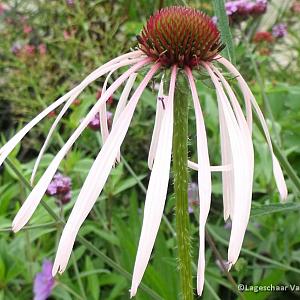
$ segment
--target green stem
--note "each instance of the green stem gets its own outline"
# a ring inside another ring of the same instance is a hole
[[[176,227],[178,246],[179,269],[183,300],[189,300],[193,299],[192,278],[191,259],[190,232],[188,209],[188,172],[187,168],[188,152],[188,97],[186,80],[182,77],[177,82],[174,103],[174,123],[173,146],[173,162],[174,182],[174,186],[176,206]],[[181,77],[180,72],[177,76]]]

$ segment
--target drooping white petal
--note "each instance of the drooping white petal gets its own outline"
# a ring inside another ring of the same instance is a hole
[[[222,57],[218,57],[218,61],[226,67],[230,73],[237,77],[240,87],[243,93],[245,98],[249,97],[254,108],[258,116],[262,126],[272,157],[273,167],[273,172],[277,187],[280,194],[281,201],[286,201],[288,192],[287,189],[282,170],[278,161],[273,151],[272,143],[271,139],[265,119],[261,110],[255,99],[255,98],[251,91],[246,82],[238,71],[229,61]]]
[[[163,85],[164,78],[162,78],[160,83],[157,100],[156,105],[156,113],[154,126],[148,157],[148,166],[151,171],[157,150],[157,147],[160,129],[161,129],[161,125],[164,111],[162,101],[168,101],[165,96],[164,98],[163,92],[163,88],[164,84]]]
[[[202,166],[198,170],[199,202],[200,213],[199,220],[199,255],[198,259],[197,282],[197,294],[202,295],[204,285],[205,263],[205,226],[209,212],[210,208],[211,200],[211,176],[210,165],[206,132],[204,120],[195,84],[192,73],[190,68],[185,68],[185,70],[191,89],[195,113],[196,119],[197,145],[197,150],[198,164]]]
[[[93,81],[102,76],[106,73],[113,69],[114,70],[127,65],[133,64],[141,60],[141,58],[130,59],[125,59],[113,65],[110,65],[107,67],[99,69],[99,71],[92,76],[89,80],[85,80],[85,82],[80,88],[72,94],[61,110],[59,114],[56,118],[48,133],[48,134],[36,161],[33,170],[31,178],[31,185],[33,185],[34,180],[38,167],[50,140],[54,131],[61,119],[68,109],[73,102],[84,89]],[[106,111],[105,114],[106,116]]]
[[[71,97],[80,87],[83,82],[96,74],[101,70],[124,59],[128,59],[140,57],[143,53],[139,50],[132,52],[120,56],[110,61],[98,68],[94,71],[79,85],[75,87],[65,95],[61,97],[43,111],[30,122],[23,128],[0,149],[0,167],[3,162],[10,153],[23,138],[32,128],[51,112]]]
[[[233,169],[232,165],[226,165],[212,166],[211,164],[210,169],[210,171],[213,172],[227,172],[232,170]],[[188,161],[188,167],[193,170],[198,171],[201,167],[198,166],[200,165],[196,163],[189,160]]]
[[[162,217],[168,187],[171,157],[172,147],[173,125],[173,103],[177,69],[175,65],[172,70],[170,83],[168,100],[166,103],[166,107],[159,136],[158,145],[159,150],[156,155],[149,183],[145,202],[143,223],[133,274],[132,283],[130,291],[130,297],[135,296],[138,287],[140,283],[148,263]]]
[[[116,122],[107,140],[104,144],[101,150],[93,164],[85,181],[62,234],[58,248],[57,253],[52,272],[53,276],[58,272],[62,273],[65,269],[71,253],[75,239],[81,225],[91,210],[96,200],[101,192],[113,165],[117,152],[121,145],[129,127],[135,108],[142,93],[153,76],[159,68],[161,64],[155,64],[150,70],[141,83],[128,103],[125,109],[121,114],[119,119]]]
[[[253,177],[254,167],[254,157],[253,146],[251,136],[251,130],[248,125],[245,119],[243,112],[235,95],[233,91],[228,83],[224,77],[219,71],[217,68],[212,65],[212,69],[217,75],[220,79],[222,83],[225,88],[230,100],[237,119],[239,126],[241,130],[241,137],[243,138],[245,147],[248,153],[248,158],[246,162],[249,166],[249,173],[251,177]],[[252,191],[252,182],[251,180],[251,185],[249,188],[249,197],[251,197]]]
[[[118,119],[120,115],[124,109],[126,105],[130,92],[133,86],[137,76],[137,73],[133,73],[129,78],[123,90],[117,105],[113,120],[112,124],[112,128]],[[117,154],[117,162],[120,162],[120,149]]]
[[[248,91],[247,92],[245,88],[241,88],[241,90],[243,94],[245,104],[246,112],[246,118],[249,130],[250,130],[250,134],[252,135],[252,126],[253,120],[252,113],[251,100],[251,96]],[[236,78],[240,87],[244,87],[246,83],[245,81],[241,80],[241,78],[240,77],[235,75]],[[222,56],[218,55],[216,58],[216,61],[218,61],[222,63],[220,60],[222,60]]]
[[[234,170],[233,168],[228,172],[222,172],[222,176],[223,204],[223,211],[224,219],[226,222],[229,217],[233,217],[234,194]],[[229,138],[225,120],[223,111],[219,110],[219,119],[220,135],[221,151],[221,155],[222,165],[225,164],[233,165],[231,149],[230,148]]]
[[[222,83],[225,88],[230,100],[236,115],[237,120],[239,124],[241,131],[241,136],[243,140],[244,148],[247,153],[245,165],[245,172],[249,171],[249,182],[246,183],[244,187],[248,189],[248,195],[249,211],[250,215],[251,204],[252,190],[252,184],[254,168],[254,153],[250,130],[244,117],[243,112],[235,95],[233,91],[228,83],[223,76],[216,68],[212,66],[213,69],[220,79]],[[232,244],[236,243],[235,242],[235,237],[231,237]],[[234,244],[231,248],[237,248]],[[229,247],[231,246],[229,243]],[[230,248],[229,251],[230,253]]]
[[[133,66],[127,71],[118,78],[108,89],[102,96],[99,100],[92,108],[87,115],[82,121],[69,139],[61,149],[52,161],[45,172],[24,203],[17,214],[13,221],[12,228],[14,232],[19,231],[28,221],[34,212],[52,179],[61,161],[70,149],[85,128],[95,115],[99,109],[99,108],[114,92],[129,76],[144,66],[150,63],[151,61],[148,57]]]
[[[100,106],[99,112],[100,130],[101,132],[102,144],[104,144],[109,134],[108,124],[107,119],[107,112],[106,103],[104,103],[104,104]],[[117,69],[118,68],[113,68],[109,73],[106,78],[102,88],[102,93],[104,93],[105,92],[107,87],[108,81],[111,76]]]
[[[232,227],[228,252],[228,260],[230,265],[235,263],[238,258],[241,249],[244,236],[250,215],[253,174],[253,150],[250,132],[243,115],[239,113],[235,116],[224,91],[217,77],[211,69],[208,64],[204,64],[210,75],[215,86],[217,92],[219,109],[221,114],[223,112],[228,134],[232,156],[234,172],[234,199],[233,208]],[[232,95],[228,89],[229,96],[232,97]],[[244,124],[247,129],[248,130],[244,130]]]

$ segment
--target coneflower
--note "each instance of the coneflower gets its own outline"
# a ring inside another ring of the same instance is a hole
[[[241,248],[250,213],[254,164],[254,155],[251,135],[252,131],[252,106],[256,112],[261,122],[271,152],[274,176],[282,200],[286,199],[287,191],[282,171],[272,149],[272,145],[265,119],[254,97],[242,76],[230,62],[219,54],[223,47],[218,29],[211,19],[203,13],[191,8],[175,6],[160,10],[152,15],[138,37],[138,50],[118,57],[105,64],[86,77],[81,83],[48,107],[21,130],[5,145],[0,150],[0,165],[29,130],[60,105],[64,104],[51,128],[38,158],[31,181],[34,182],[34,174],[55,128],[69,107],[87,85],[104,75],[113,72],[124,66],[132,66],[106,89],[102,89],[102,94],[52,161],[29,195],[13,221],[12,228],[14,232],[19,231],[29,220],[47,189],[62,160],[80,135],[97,113],[106,116],[106,102],[117,89],[126,82],[124,89],[118,103],[110,133],[107,124],[107,118],[100,118],[103,146],[92,166],[79,194],[62,234],[52,272],[54,275],[65,270],[79,229],[91,210],[101,191],[116,160],[120,159],[119,152],[140,97],[152,78],[160,81],[154,129],[150,146],[148,163],[151,173],[145,202],[144,217],[132,279],[131,296],[135,295],[148,263],[162,217],[168,186],[172,151],[173,153],[174,185],[176,201],[176,215],[179,261],[184,299],[192,299],[192,281],[189,256],[188,217],[188,184],[187,167],[197,170],[199,190],[199,236],[200,240],[197,281],[197,292],[201,296],[204,283],[205,255],[205,224],[210,209],[211,195],[211,171],[222,171],[223,190],[224,220],[231,219],[232,225],[228,253],[228,263],[229,267],[237,261]],[[194,77],[200,71],[205,71],[210,76],[216,91],[219,116],[222,166],[212,166],[210,164],[205,125]],[[196,119],[197,153],[197,162],[187,162],[187,152],[187,87],[191,91]],[[223,67],[236,79],[245,101],[245,116],[234,92],[222,73]],[[128,101],[129,95],[139,71],[150,68]],[[163,90],[167,82],[169,91]]]

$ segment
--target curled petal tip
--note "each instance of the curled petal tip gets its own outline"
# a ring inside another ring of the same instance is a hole
[[[12,226],[12,230],[15,234],[16,233],[21,229],[19,229],[13,225]]]
[[[52,277],[55,277],[57,273],[58,268],[54,263],[54,265],[52,269]]]
[[[131,299],[136,295],[137,289],[136,287],[131,287],[130,291],[129,289],[130,295],[130,299]]]
[[[199,297],[202,296],[203,290],[203,286],[198,288],[197,289],[197,294]]]
[[[227,271],[229,272],[230,271],[233,264],[232,262],[228,261],[227,264]]]
[[[20,223],[15,221],[15,219],[12,223],[12,230],[15,234],[16,233],[19,231],[20,231],[20,230],[23,226],[19,224]]]
[[[52,269],[52,275],[54,278],[57,274],[57,273],[61,275],[64,271],[66,269],[62,267],[62,266],[55,263],[54,264],[54,265]]]

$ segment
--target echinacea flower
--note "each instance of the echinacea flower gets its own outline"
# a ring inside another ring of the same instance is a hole
[[[222,171],[223,190],[224,220],[231,219],[232,225],[228,251],[228,263],[229,267],[237,261],[250,215],[254,164],[254,154],[252,140],[252,106],[256,112],[262,125],[272,157],[274,177],[282,200],[287,198],[287,190],[282,171],[278,161],[273,152],[271,140],[265,119],[250,89],[237,69],[226,59],[219,54],[223,47],[218,29],[208,16],[194,9],[186,7],[176,6],[162,9],[151,16],[138,37],[138,50],[120,56],[103,65],[86,77],[81,83],[48,107],[22,129],[6,144],[0,150],[0,165],[24,136],[51,111],[64,104],[49,132],[36,163],[31,181],[33,183],[37,167],[44,152],[57,125],[70,106],[87,85],[109,72],[106,83],[111,73],[123,67],[132,65],[107,88],[102,88],[102,94],[52,161],[29,195],[13,221],[12,228],[14,232],[18,231],[28,222],[42,198],[58,168],[60,163],[83,131],[99,111],[103,146],[89,172],[62,233],[53,267],[52,274],[61,273],[65,270],[79,229],[91,210],[102,190],[112,168],[120,158],[120,148],[127,132],[140,97],[152,78],[161,80],[157,98],[155,123],[148,158],[148,163],[151,173],[145,203],[143,223],[134,267],[131,290],[131,297],[135,295],[149,261],[162,216],[167,193],[171,160],[173,132],[173,105],[177,76],[179,72],[186,76],[191,91],[196,119],[197,153],[197,162],[187,162],[190,167],[198,172],[199,198],[199,238],[200,242],[197,281],[197,292],[201,296],[204,283],[205,257],[205,225],[210,208],[211,196],[211,171]],[[211,166],[210,164],[205,125],[194,77],[200,70],[208,73],[216,90],[219,114],[222,166]],[[126,83],[118,103],[110,132],[108,128],[106,114],[106,101],[125,81]],[[236,79],[244,99],[245,104],[246,118],[233,90],[222,73],[223,68]],[[129,95],[139,71],[149,67],[148,71],[128,101]],[[167,93],[163,88],[166,76],[161,75],[167,70],[171,74]]]
[[[34,281],[33,291],[34,293],[34,300],[45,300],[51,295],[52,291],[53,288],[55,284],[55,280],[52,275],[53,262],[46,260],[43,263],[41,272],[36,274]]]

